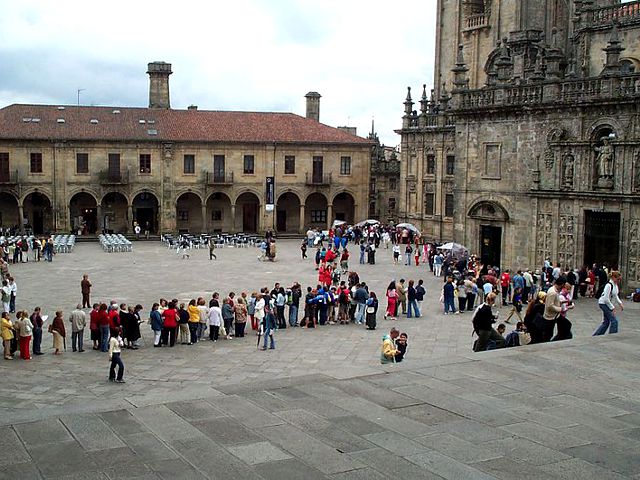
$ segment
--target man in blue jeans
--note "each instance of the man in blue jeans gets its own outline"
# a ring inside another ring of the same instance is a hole
[[[300,299],[302,294],[300,285],[296,282],[291,288],[290,294],[289,315],[289,324],[293,327],[298,326],[298,312]]]
[[[360,324],[364,323],[364,318],[365,312],[366,302],[369,296],[364,283],[358,283],[356,287],[353,297],[356,303],[355,320],[356,324]]]
[[[618,333],[618,321],[615,314],[615,307],[612,301],[612,298],[619,306],[621,311],[624,309],[623,304],[619,296],[619,285],[621,278],[621,274],[617,271],[612,271],[610,275],[610,281],[605,284],[603,291],[598,301],[598,305],[603,313],[603,321],[593,334],[594,336],[603,335],[609,330],[610,334]]]
[[[414,281],[410,279],[408,283],[407,298],[407,318],[412,318],[412,310],[415,317],[418,318],[422,315],[418,307],[417,298],[417,294],[416,289],[414,286]]]
[[[263,350],[267,350],[267,343],[269,338],[270,345],[268,349],[275,349],[275,342],[274,333],[276,329],[276,320],[274,315],[270,308],[267,310],[265,316],[263,320],[263,346],[259,349]]]

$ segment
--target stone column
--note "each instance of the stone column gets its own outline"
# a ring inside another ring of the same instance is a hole
[[[201,206],[202,224],[202,232],[200,233],[205,233],[208,231],[207,224],[207,210],[206,205],[204,202]]]
[[[96,208],[96,213],[98,222],[98,226],[97,230],[100,234],[104,228],[104,220],[102,210],[102,205],[97,203]]]
[[[132,231],[133,231],[133,207],[130,203],[127,207],[127,218],[128,222],[127,227],[127,232]]]
[[[19,224],[18,222],[19,227],[19,231],[22,232],[24,231],[24,209],[23,205],[19,203],[18,207],[19,213]]]
[[[333,206],[332,204],[328,204],[327,207],[327,229],[330,229],[332,225],[333,221]]]
[[[304,204],[300,204],[299,215],[299,233],[303,234],[304,232],[305,234],[305,206]]]
[[[231,233],[235,233],[236,229],[236,206],[235,204],[231,204]]]

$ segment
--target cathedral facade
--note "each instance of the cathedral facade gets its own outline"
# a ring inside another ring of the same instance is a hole
[[[630,287],[640,286],[640,1],[607,0],[520,0],[507,2],[498,0],[438,0],[438,12],[434,88],[428,93],[425,86],[417,96],[408,91],[402,128],[397,131],[402,137],[400,218],[416,224],[428,238],[462,243],[488,263],[511,269],[540,266],[546,259],[570,268],[601,262],[621,269]]]

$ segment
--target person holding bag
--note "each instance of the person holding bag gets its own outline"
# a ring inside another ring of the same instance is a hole
[[[66,332],[63,319],[63,311],[56,311],[55,317],[52,323],[49,327],[49,332],[53,334],[53,341],[54,355],[62,355],[62,350],[66,348]]]

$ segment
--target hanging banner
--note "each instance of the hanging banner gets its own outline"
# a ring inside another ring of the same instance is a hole
[[[274,206],[275,202],[275,177],[269,175],[266,179],[266,193],[265,197],[266,201],[265,202],[267,211],[273,211]]]

